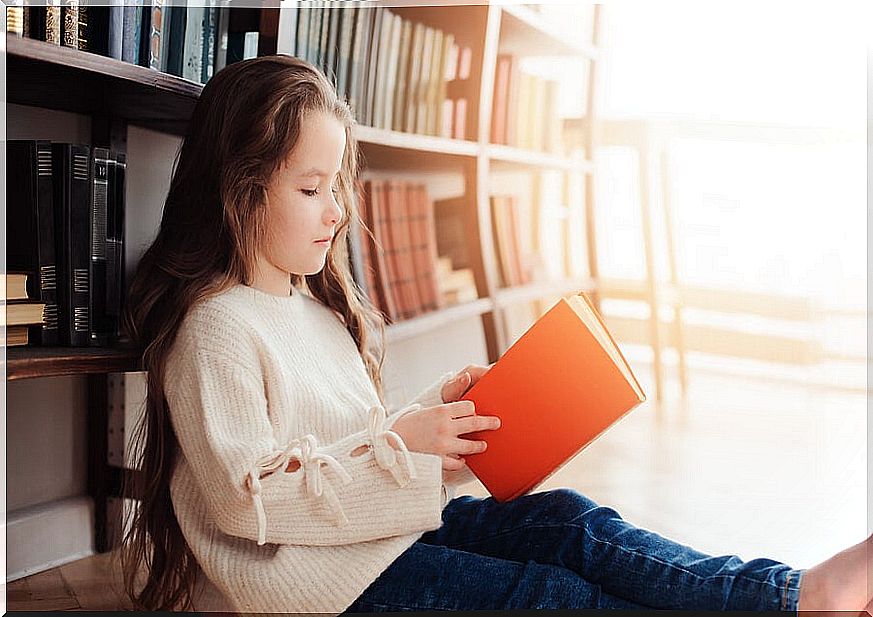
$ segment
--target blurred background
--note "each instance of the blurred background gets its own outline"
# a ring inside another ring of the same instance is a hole
[[[576,253],[579,273],[587,268],[600,279],[594,293],[607,323],[651,399],[613,427],[541,488],[572,485],[631,520],[707,552],[739,554],[744,560],[765,555],[807,568],[869,534],[866,377],[869,364],[867,345],[867,86],[871,12],[856,2],[834,5],[646,3],[601,4],[602,73],[595,77],[593,231],[585,236],[590,246]],[[584,75],[562,92],[565,117],[587,116]],[[574,60],[540,59],[535,63],[565,77],[574,73]],[[542,11],[572,10],[557,2]],[[520,318],[519,332],[531,319]]]

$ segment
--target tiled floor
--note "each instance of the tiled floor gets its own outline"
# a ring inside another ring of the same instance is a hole
[[[688,398],[683,404],[673,392],[660,412],[651,399],[620,421],[537,490],[566,486],[574,488],[602,504],[614,507],[625,519],[709,554],[736,554],[745,560],[761,557],[775,558],[796,567],[808,567],[867,536],[867,412],[865,395],[743,378],[692,373]],[[117,573],[110,569],[104,556],[95,556],[8,584],[8,610],[105,609],[128,606],[112,594],[108,583],[120,584]],[[655,390],[644,368],[634,367],[646,392]],[[483,496],[487,494],[477,480],[459,492]]]

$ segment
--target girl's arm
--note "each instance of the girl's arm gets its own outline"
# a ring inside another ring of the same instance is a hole
[[[445,491],[442,485],[442,461],[438,455],[396,450],[394,468],[376,459],[376,448],[364,449],[364,453],[353,457],[351,453],[367,443],[381,449],[393,447],[387,443],[384,425],[376,431],[369,427],[333,443],[319,444],[311,433],[285,443],[278,443],[269,419],[262,377],[258,371],[257,351],[245,345],[243,336],[218,341],[214,336],[182,336],[168,358],[165,374],[165,392],[171,418],[185,461],[189,465],[218,528],[223,532],[263,543],[318,545],[340,545],[439,528]],[[289,473],[297,460],[302,468]]]

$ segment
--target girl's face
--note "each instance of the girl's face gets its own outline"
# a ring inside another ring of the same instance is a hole
[[[317,273],[323,268],[328,250],[333,240],[334,231],[343,213],[337,201],[338,179],[345,148],[345,131],[343,125],[333,117],[320,112],[303,117],[298,142],[289,157],[275,173],[267,190],[267,223],[266,242],[259,252],[257,272],[253,286],[278,295],[289,295],[291,274],[307,275]]]

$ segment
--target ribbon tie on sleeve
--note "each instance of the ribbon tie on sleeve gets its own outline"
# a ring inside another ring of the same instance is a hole
[[[370,409],[368,429],[369,440],[378,465],[383,469],[388,470],[400,486],[405,486],[418,476],[410,454],[401,437],[396,432],[383,428],[388,416],[383,406],[375,406]],[[401,473],[397,458],[397,451],[389,442],[394,442],[398,447],[405,461],[406,475]],[[415,411],[421,408],[421,404],[415,403],[403,409],[401,413]]]
[[[263,470],[269,473],[286,468],[291,458],[299,460],[303,469],[308,493],[323,498],[331,511],[337,524],[345,525],[348,521],[336,494],[327,481],[322,478],[321,465],[326,464],[333,469],[346,485],[353,479],[333,456],[317,451],[317,441],[314,435],[309,434],[301,438],[293,440],[281,451],[261,458],[247,476],[247,484],[252,497],[258,520],[258,545],[263,545],[266,540],[266,517],[261,494],[262,490],[260,475]]]

